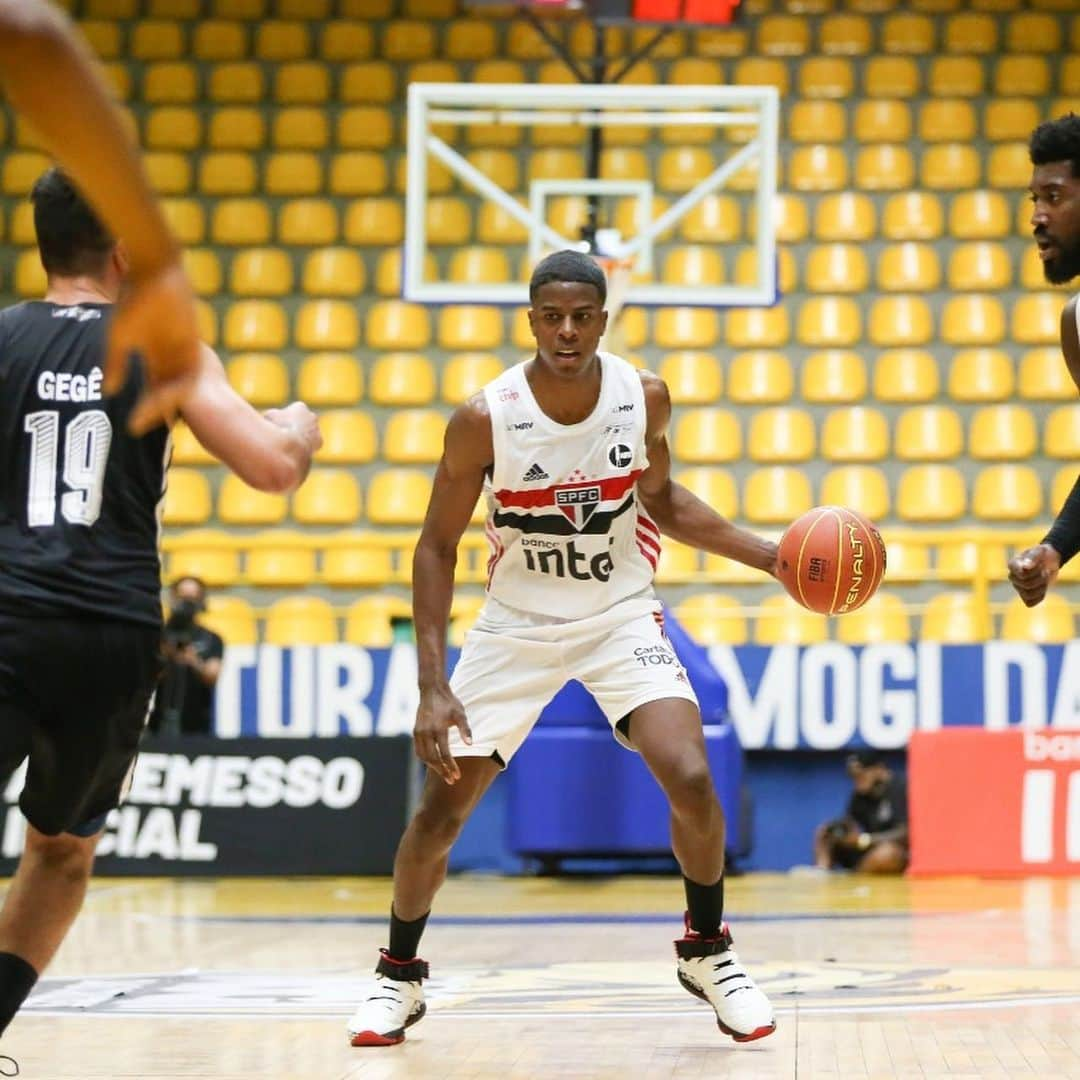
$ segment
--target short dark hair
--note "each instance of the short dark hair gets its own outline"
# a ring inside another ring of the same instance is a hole
[[[1072,176],[1080,176],[1080,117],[1071,112],[1067,115],[1056,119],[1043,122],[1035,128],[1031,136],[1029,146],[1029,154],[1032,164],[1036,166],[1065,161],[1070,161]]]
[[[602,269],[589,255],[573,250],[563,250],[547,256],[536,266],[530,280],[529,291],[530,301],[535,302],[539,287],[552,282],[571,282],[592,285],[599,294],[601,306],[607,301],[607,282]]]
[[[62,170],[53,166],[35,182],[30,196],[34,209],[34,220],[41,261],[47,273],[66,276],[100,273],[115,241],[89,204]]]

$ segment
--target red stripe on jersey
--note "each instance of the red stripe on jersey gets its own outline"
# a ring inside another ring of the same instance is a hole
[[[489,590],[495,568],[505,552],[504,548],[489,520],[485,525],[485,531],[492,550],[487,565],[487,581],[486,586]]]
[[[638,546],[640,552],[655,572],[657,566],[658,558],[657,554],[647,548],[639,541],[637,546]]]
[[[636,530],[636,536],[640,545],[644,544],[654,550],[658,556],[661,549],[659,542],[652,536],[640,530]]]
[[[555,505],[555,494],[557,490],[580,489],[599,486],[601,501],[621,499],[633,486],[644,470],[637,469],[624,476],[602,478],[602,479],[555,485],[539,490],[523,491],[503,489],[495,493],[494,497],[502,508],[512,508],[527,509]]]
[[[655,534],[658,540],[661,534],[658,528],[655,524],[639,507],[637,517],[638,525]]]

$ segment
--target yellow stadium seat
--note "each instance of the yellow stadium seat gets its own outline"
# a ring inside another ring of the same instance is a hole
[[[371,368],[370,397],[374,404],[392,406],[425,405],[434,400],[436,389],[436,374],[429,360],[420,353],[393,352],[379,357]]]
[[[1044,429],[1043,450],[1047,457],[1070,460],[1080,460],[1080,406],[1074,403],[1054,409],[1048,416],[1044,417]]]
[[[405,234],[405,223],[401,199],[390,199],[369,198],[353,200],[350,204],[345,219],[345,239],[351,244],[400,244]]]
[[[1005,331],[1005,317],[1000,302],[994,297],[981,294],[966,294],[949,299],[943,308],[940,334],[945,343],[953,345],[995,345],[1001,342]]]
[[[1038,606],[1030,608],[1026,607],[1019,598],[1014,598],[1002,617],[1001,639],[1051,644],[1067,643],[1076,637],[1075,621],[1068,602],[1061,594],[1050,591]]]
[[[205,300],[196,299],[196,329],[201,339],[211,347],[216,346],[218,338],[218,322],[216,310]]]
[[[729,370],[729,399],[738,404],[775,404],[788,401],[793,393],[794,379],[790,363],[784,353],[759,350],[738,353],[732,358]]]
[[[276,102],[281,105],[318,105],[327,102],[330,96],[330,68],[321,62],[300,61],[280,64],[275,73],[273,95]]]
[[[1080,93],[1080,57],[1074,55],[1062,57],[1059,73],[1059,91],[1064,94],[1073,94]]]
[[[961,540],[941,543],[937,547],[936,569],[938,577],[947,581],[970,581],[981,573],[993,579],[1000,578],[1002,569],[1006,563],[1005,544],[981,542],[973,540]]]
[[[1057,343],[1059,339],[1061,311],[1064,305],[1062,296],[1051,292],[1044,292],[1020,297],[1013,306],[1010,331],[1012,339],[1019,344],[1028,345],[1047,345]]]
[[[276,530],[254,544],[247,554],[245,579],[249,585],[264,588],[293,588],[307,586],[314,580],[316,573],[316,552],[301,534]]]
[[[204,473],[196,469],[186,468],[171,468],[168,475],[163,517],[164,523],[169,526],[180,525],[200,525],[210,518],[212,508],[209,484]]]
[[[887,548],[887,573],[891,582],[922,582],[933,576],[930,567],[930,545],[918,540],[911,541],[907,540],[898,541],[890,536],[886,538]]]
[[[455,405],[462,403],[503,372],[504,366],[498,356],[490,353],[466,352],[453,355],[442,367],[441,398],[444,402]]]
[[[841,142],[846,136],[847,121],[843,106],[837,102],[821,99],[810,99],[796,102],[791,108],[788,118],[788,128],[789,138],[794,142],[823,143]]]
[[[528,229],[502,207],[486,201],[479,210],[476,228],[476,238],[479,242],[487,244],[506,244],[525,243],[528,238]]]
[[[394,118],[389,109],[376,106],[354,106],[340,110],[336,126],[336,144],[344,149],[368,149],[383,150],[391,146],[394,140]]]
[[[259,150],[264,146],[266,139],[264,118],[257,110],[247,106],[228,106],[214,109],[210,115],[207,139],[208,146],[216,150],[247,151]]]
[[[808,215],[806,201],[800,196],[790,193],[779,193],[774,201],[773,222],[776,239],[782,243],[797,243],[805,239],[808,233]],[[756,227],[756,216],[752,207],[749,216],[748,232],[751,233]],[[730,239],[737,239],[741,233],[737,223]],[[737,205],[734,209],[733,220],[739,222]],[[723,196],[708,196],[706,200],[728,198]]]
[[[860,247],[850,244],[834,243],[818,246],[812,249],[806,263],[805,286],[809,291],[830,293],[859,292],[865,290],[870,277],[866,258]]]
[[[144,164],[151,184],[156,191],[163,195],[183,195],[191,189],[191,167],[189,158],[184,154],[169,152],[148,152],[144,157]]]
[[[300,21],[268,20],[258,24],[255,28],[254,39],[254,54],[259,59],[274,62],[296,60],[309,55],[311,48],[310,34],[307,26]]]
[[[224,341],[227,348],[234,351],[274,351],[282,349],[288,342],[288,321],[285,312],[278,304],[267,300],[238,301],[229,307],[225,320]]]
[[[785,594],[767,596],[762,602],[759,613],[754,620],[753,640],[756,645],[814,644],[826,641],[828,636],[826,616],[805,609]]]
[[[682,56],[670,64],[668,82],[672,85],[717,85],[724,80],[723,68],[717,60],[702,57]]]
[[[699,581],[700,575],[700,552],[696,549],[665,537],[663,541],[656,569],[656,581],[665,584],[686,584]]]
[[[1040,97],[1048,95],[1051,89],[1050,67],[1044,57],[1032,54],[999,57],[994,65],[993,82],[994,93],[999,96],[1012,95]]]
[[[498,307],[475,305],[451,305],[440,311],[438,326],[438,343],[442,348],[452,350],[485,349],[497,348],[504,343],[505,333],[502,312]]]
[[[785,346],[789,339],[790,331],[786,307],[781,305],[771,308],[734,308],[727,315],[726,338],[727,344],[735,348],[747,349],[771,348]]]
[[[283,646],[329,644],[336,643],[339,639],[337,620],[330,603],[322,598],[307,596],[297,596],[276,601],[267,608],[264,627],[264,639],[267,644]]]
[[[110,89],[118,101],[128,101],[132,96],[132,74],[128,64],[122,61],[103,62],[102,72]]]
[[[329,200],[315,199],[294,199],[285,203],[279,212],[277,228],[277,234],[279,242],[292,246],[323,245],[335,243],[340,238],[337,208]],[[369,244],[394,243],[400,236],[400,228],[395,236],[393,232],[395,217],[400,226],[400,206],[395,200],[374,200],[387,205],[387,217],[377,222],[373,221],[364,241]]]
[[[981,470],[975,480],[972,499],[972,509],[975,516],[983,520],[996,522],[1029,521],[1038,517],[1043,508],[1043,494],[1039,477],[1035,470],[1028,466],[1012,464],[990,466]]]
[[[185,242],[198,243],[202,238],[202,229],[201,207],[187,199],[164,199],[160,201],[167,220],[179,237],[183,237]],[[36,244],[36,232],[33,217],[33,205],[28,201],[21,201],[12,210],[10,222],[10,232],[7,238],[10,243],[21,246],[32,246]]]
[[[742,502],[746,519],[753,524],[785,526],[813,506],[812,494],[808,477],[803,470],[789,466],[773,465],[756,469],[750,473],[745,483]]]
[[[681,470],[673,476],[674,481],[682,485],[722,516],[733,519],[738,513],[738,495],[735,482],[730,472],[722,469],[704,466],[698,466]]]
[[[924,640],[952,644],[972,644],[988,640],[990,636],[990,617],[985,605],[979,603],[971,591],[950,591],[937,594],[930,599],[922,613],[920,637]]]
[[[944,461],[959,457],[963,451],[963,435],[961,422],[958,414],[948,406],[936,405],[924,405],[906,409],[897,419],[895,428],[894,453],[900,460],[915,461]]]
[[[418,525],[424,520],[431,484],[427,471],[415,469],[386,468],[376,473],[370,482],[367,494],[367,513],[369,521],[376,525]]]
[[[1024,98],[996,98],[987,102],[983,115],[984,135],[992,141],[1003,141],[1026,140],[1041,118],[1039,109],[1035,102]]]
[[[1071,378],[1058,348],[1047,347],[1028,350],[1022,355],[1019,366],[1017,385],[1020,397],[1030,400],[1052,401],[1074,399],[1078,388]]]
[[[264,73],[260,66],[252,62],[232,62],[213,65],[209,73],[207,88],[207,95],[212,102],[231,104],[257,104],[263,100],[266,92]]]
[[[145,139],[147,147],[153,150],[193,151],[200,146],[202,138],[202,125],[198,113],[191,108],[179,106],[166,106],[151,110],[145,125]]]
[[[393,66],[382,59],[346,64],[341,71],[339,86],[339,96],[343,104],[390,104],[397,96],[397,77]]]
[[[985,54],[996,52],[998,44],[998,24],[993,15],[980,12],[965,12],[950,15],[945,22],[944,44],[946,53]]]
[[[491,59],[497,54],[498,46],[494,21],[489,19],[473,18],[454,19],[447,27],[444,40],[444,53],[450,59],[460,61],[477,61]]]
[[[936,250],[931,245],[909,241],[884,247],[879,257],[877,267],[877,279],[879,287],[887,291],[917,292],[933,290],[941,284],[941,270]]]
[[[214,464],[217,460],[199,442],[184,421],[177,421],[173,426],[171,433],[172,445],[172,453],[171,462],[177,465],[205,465]]]
[[[969,455],[977,460],[1015,460],[1029,457],[1038,450],[1038,438],[1034,417],[1029,410],[1021,406],[1006,404],[984,406],[974,413],[970,424],[968,446]]]
[[[814,99],[820,98],[833,99],[850,98],[854,91],[855,76],[851,61],[844,57],[830,56],[815,56],[802,61],[799,69],[798,90],[803,97]]]
[[[363,379],[361,367],[356,359],[349,353],[314,353],[305,358],[300,365],[297,380],[297,394],[300,399],[313,406],[351,405],[360,400],[363,393]]]
[[[681,462],[696,463],[720,463],[738,460],[742,451],[742,440],[739,422],[733,413],[716,408],[700,408],[682,411],[676,420],[673,441],[674,456]]]
[[[273,196],[297,196],[317,194],[323,187],[322,164],[317,154],[307,152],[290,151],[270,154],[265,161],[262,186],[266,194]],[[385,175],[378,166],[384,166],[380,158],[379,165],[372,168],[370,188],[363,193],[382,190],[385,186]],[[380,175],[384,183],[379,187]],[[341,160],[339,155],[335,162]],[[332,188],[337,193],[342,193]]]
[[[676,349],[692,349],[712,347],[717,343],[719,332],[719,322],[717,314],[713,309],[678,307],[674,308],[661,308],[656,315],[654,327],[654,342],[659,348]]]
[[[814,224],[814,234],[819,239],[829,241],[862,241],[872,238],[876,232],[875,210],[872,202],[868,196],[852,192],[841,192],[825,196],[819,203]]]
[[[888,515],[890,506],[889,485],[884,473],[878,467],[862,465],[850,465],[831,469],[824,478],[820,492],[819,503],[823,505],[834,505],[851,507],[874,520],[881,520]]]
[[[390,646],[393,642],[393,627],[389,613],[371,610],[363,605],[363,601],[357,601],[351,608],[346,617],[344,641],[368,648],[381,648]]]
[[[933,322],[927,302],[919,297],[909,295],[886,296],[874,302],[871,308],[869,324],[869,335],[872,343],[883,346],[915,346],[927,344],[933,336]]]
[[[857,187],[872,191],[902,190],[913,187],[915,172],[914,160],[910,150],[905,146],[883,143],[864,146],[857,153],[855,167],[855,183]]]
[[[266,13],[266,0],[213,0],[211,7],[211,14],[220,17],[235,19],[253,20],[262,18]]]
[[[810,29],[807,21],[793,15],[781,14],[773,15],[769,14],[760,18],[756,25],[756,52],[768,56],[801,56],[810,50]]]
[[[701,147],[684,145],[677,148],[666,149],[661,153],[657,166],[657,177],[659,190],[679,194],[690,191],[714,172],[717,162],[710,151]]]
[[[696,287],[721,284],[726,278],[722,257],[712,246],[702,246],[688,245],[674,248],[665,256],[661,278],[664,283]]]
[[[866,143],[903,141],[908,139],[912,132],[912,120],[910,107],[903,101],[884,99],[869,99],[860,101],[856,104],[854,119],[854,133],[857,140]]]
[[[697,243],[726,243],[738,239],[742,236],[743,230],[739,205],[732,196],[711,194],[707,196],[684,217],[680,232],[685,240]]]
[[[583,179],[585,172],[585,162],[580,152],[574,149],[559,147],[546,147],[535,151],[529,157],[527,176],[530,181],[560,179]]]
[[[198,73],[192,64],[185,62],[162,62],[147,65],[144,71],[142,85],[142,98],[147,104],[154,105],[170,104],[174,105],[194,103],[198,98]]]
[[[967,142],[975,138],[976,132],[976,121],[975,110],[970,102],[961,98],[930,100],[920,108],[918,130],[919,137],[925,142]]]
[[[975,56],[946,56],[933,58],[930,63],[927,82],[930,91],[934,96],[945,97],[975,97],[982,94],[985,86],[985,75],[982,58]]]
[[[814,455],[816,439],[813,418],[804,410],[782,406],[765,409],[755,414],[751,421],[747,436],[747,450],[751,460],[768,464],[806,462]]]
[[[359,343],[359,324],[355,306],[344,301],[328,300],[314,300],[304,303],[297,311],[295,323],[295,341],[300,348],[314,351],[352,349]]]
[[[329,143],[329,123],[324,110],[303,106],[281,108],[274,117],[272,128],[272,143],[279,151],[315,151],[325,149]],[[281,171],[280,164],[277,171]]]
[[[393,578],[392,551],[360,533],[344,537],[335,537],[323,551],[321,580],[332,587],[353,588],[366,588],[383,586]]]
[[[813,145],[797,148],[792,152],[789,162],[789,183],[793,190],[806,192],[833,191],[846,187],[848,180],[848,165],[846,156],[838,147],[827,145]]]
[[[182,535],[182,543],[171,548],[167,571],[169,579],[174,580],[187,576],[199,577],[210,588],[230,587],[240,578],[239,557],[233,536],[225,533],[208,530],[190,530]],[[216,624],[208,620],[199,620],[220,634]]]
[[[951,364],[948,383],[948,396],[954,400],[965,402],[980,402],[1003,401],[1011,397],[1014,389],[1014,374],[1013,365],[1008,355],[1000,349],[983,348],[962,350],[956,353]]]
[[[826,416],[822,427],[821,444],[822,457],[830,461],[857,463],[868,463],[883,460],[889,451],[889,427],[884,415],[875,409],[859,405],[854,407],[833,409]]]
[[[287,295],[292,289],[292,268],[290,259],[284,251],[276,248],[256,248],[239,252],[233,260],[230,271],[230,289],[235,295],[270,297]]]
[[[748,635],[746,620],[741,612],[739,601],[733,597],[716,593],[698,593],[681,602],[674,610],[679,623],[696,643],[704,646],[719,644],[741,645],[746,643]]]
[[[1049,509],[1056,510],[1062,506],[1071,492],[1077,480],[1077,471],[1075,465],[1066,465],[1055,472],[1052,482],[1049,499],[1050,503]],[[1075,570],[1070,562],[1062,572],[1075,575]],[[1071,576],[1067,580],[1075,580],[1075,576]]]
[[[304,483],[293,496],[292,507],[293,516],[298,523],[313,525],[345,525],[354,523],[360,517],[361,503],[359,488],[353,476],[343,469],[317,468],[312,471]]]
[[[943,143],[930,146],[924,151],[921,162],[920,179],[922,186],[932,190],[946,190],[969,189],[979,184],[982,164],[980,156],[973,146],[956,143]]]
[[[129,46],[131,57],[145,61],[173,60],[182,57],[185,52],[185,40],[184,27],[179,22],[151,19],[145,19],[135,23],[132,28]]]
[[[427,240],[430,244],[464,245],[469,242],[472,230],[470,212],[466,203],[458,197],[436,196],[428,200],[426,211]]]
[[[827,349],[810,354],[802,364],[801,385],[801,396],[806,402],[820,404],[847,404],[860,401],[866,396],[867,386],[866,370],[861,356],[857,352],[837,349]]]
[[[913,191],[891,196],[886,203],[882,217],[882,234],[890,240],[931,240],[941,236],[943,227],[943,214],[939,200],[933,194]]]
[[[399,63],[403,61],[425,60],[436,55],[434,25],[427,21],[415,20],[398,20],[386,24],[383,30],[381,54],[389,61]]]
[[[870,21],[863,14],[827,14],[819,23],[819,50],[827,55],[843,55],[850,56],[863,55],[872,51],[873,43],[873,33]]]
[[[455,252],[451,257],[448,274],[448,280],[475,284],[490,283],[502,283],[511,279],[510,266],[505,254],[500,248],[472,246]]]
[[[717,401],[721,396],[723,383],[722,370],[715,356],[710,353],[683,350],[664,354],[657,369],[657,374],[666,382],[673,404],[707,404]],[[738,360],[737,356],[732,362],[733,369]]]
[[[813,298],[805,301],[799,311],[796,328],[796,337],[800,344],[825,348],[850,347],[859,340],[861,333],[861,314],[858,304],[850,298],[827,296]]]
[[[432,464],[438,462],[442,455],[444,434],[446,429],[446,418],[439,411],[418,409],[398,409],[387,419],[382,442],[382,457],[391,464]]]
[[[864,85],[867,96],[871,98],[885,98],[901,100],[909,99],[919,92],[921,80],[918,67],[910,57],[876,55],[867,59],[864,71]]]
[[[651,178],[652,171],[645,153],[641,149],[630,147],[612,146],[602,151],[600,163],[601,177],[610,180],[647,180]]]
[[[924,15],[909,13],[888,15],[881,26],[880,46],[882,51],[889,54],[898,54],[918,55],[931,53],[935,46],[935,25],[932,19]]]
[[[287,402],[289,395],[289,377],[287,367],[279,357],[272,354],[250,353],[238,355],[227,363],[226,371],[230,384],[243,397],[258,407],[280,406]]]
[[[734,66],[730,82],[736,85],[748,86],[767,85],[776,87],[782,96],[786,96],[790,88],[788,70],[784,62],[775,58],[761,58],[750,56],[739,60]]]
[[[308,255],[303,264],[302,289],[307,295],[356,297],[363,291],[366,283],[366,274],[362,260],[356,252],[347,248],[323,248]]]
[[[837,640],[847,644],[868,644],[886,642],[906,642],[912,640],[911,624],[903,601],[897,594],[879,591],[861,607],[842,616],[837,622]]]
[[[1024,142],[1017,141],[996,146],[991,149],[987,159],[987,181],[993,188],[1009,188],[1013,189],[1026,187],[1030,179],[1031,169],[1027,146]]]
[[[954,248],[949,262],[948,281],[950,288],[961,290],[999,290],[1008,287],[1012,280],[1011,260],[1004,246],[996,243],[980,241],[958,245]]]
[[[914,466],[904,470],[897,489],[897,511],[900,518],[907,521],[931,523],[955,521],[964,515],[967,505],[967,494],[963,474],[953,466],[933,464]]]
[[[121,38],[120,27],[111,21],[87,19],[78,24],[79,30],[93,51],[101,60],[115,60],[121,53]],[[145,36],[138,33],[142,27],[136,26],[132,42],[129,47],[133,55],[140,59],[155,59],[160,57],[148,57],[140,54]]]
[[[211,220],[211,237],[214,243],[227,246],[264,244],[269,241],[271,233],[270,211],[267,204],[259,199],[246,199],[240,198],[219,200],[213,210]]]
[[[204,61],[228,61],[241,60],[247,55],[248,47],[247,29],[242,23],[217,19],[199,20],[192,28],[192,51],[195,58]]]
[[[366,464],[377,457],[377,439],[374,422],[370,413],[354,409],[338,409],[321,413],[320,425],[323,436],[323,445],[316,454],[316,460],[321,464]]]
[[[328,189],[331,194],[341,196],[366,196],[379,194],[386,190],[389,182],[385,157],[381,152],[365,151],[346,151],[335,155],[332,160],[328,180]]]
[[[288,508],[288,501],[284,495],[262,492],[248,486],[234,474],[229,473],[224,477],[218,494],[217,507],[217,516],[223,523],[233,525],[276,525],[285,519]]]
[[[43,297],[47,289],[47,277],[41,262],[36,246],[21,253],[16,262],[14,279],[15,291],[18,296],[35,299]]]
[[[471,165],[505,190],[516,191],[520,185],[521,168],[517,156],[511,151],[499,148],[479,148],[469,152],[466,156]]]

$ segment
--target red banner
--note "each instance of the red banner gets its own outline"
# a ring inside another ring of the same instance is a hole
[[[730,23],[740,0],[635,0],[633,13],[636,20],[684,22],[706,25],[717,25]]]
[[[974,728],[913,733],[909,742],[908,760],[912,874],[1080,874],[1080,732],[1054,729],[987,731]]]

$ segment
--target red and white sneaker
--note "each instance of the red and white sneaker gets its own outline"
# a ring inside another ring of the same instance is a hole
[[[771,1003],[742,966],[732,945],[732,938],[726,922],[717,937],[707,939],[690,929],[688,917],[685,936],[675,941],[678,980],[687,991],[710,1004],[716,1012],[718,1028],[738,1042],[749,1042],[769,1035],[777,1028]]]
[[[352,1046],[386,1046],[399,1044],[405,1040],[405,1029],[422,1019],[426,1011],[422,982],[429,974],[429,965],[418,957],[408,961],[397,961],[390,957],[386,949],[380,949],[381,956],[376,969],[375,983],[348,1022],[348,1034]]]

